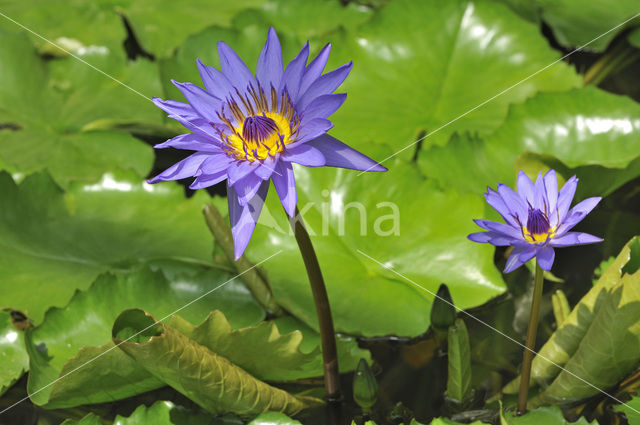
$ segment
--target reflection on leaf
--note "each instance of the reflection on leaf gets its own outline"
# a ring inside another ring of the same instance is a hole
[[[6,392],[22,375],[28,368],[28,356],[24,346],[24,333],[16,328],[12,322],[12,317],[10,312],[0,310],[0,357],[2,366],[0,369],[0,396]]]
[[[446,147],[423,150],[418,161],[425,175],[435,178],[444,187],[452,186],[480,194],[485,191],[487,186],[495,187],[497,182],[508,184],[515,181],[519,164],[515,163],[524,152],[542,155],[542,162],[549,162],[546,156],[557,159],[561,164],[549,163],[567,178],[576,172],[581,180],[581,193],[605,195],[626,182],[640,175],[640,139],[636,136],[640,128],[640,105],[625,97],[613,95],[592,87],[555,94],[540,94],[521,105],[513,106],[504,125],[483,140],[468,135],[454,137]]]
[[[109,270],[128,270],[147,260],[157,259],[182,258],[198,263],[210,264],[211,240],[200,211],[209,199],[204,191],[185,201],[182,188],[173,184],[151,186],[130,175],[107,174],[97,184],[75,184],[65,193],[44,173],[27,176],[18,186],[5,172],[0,174],[0,273],[3,287],[0,307],[9,307],[24,311],[35,324],[40,323],[46,310],[52,306],[60,307],[66,304],[75,290],[87,288],[99,274]]]
[[[84,127],[93,121],[108,119],[155,123],[160,122],[161,114],[149,100],[118,84],[76,59],[71,57],[46,62],[36,55],[35,50],[25,35],[5,33],[0,28],[0,61],[12,65],[0,68],[0,122],[19,126],[17,130],[0,130],[0,156],[10,171],[25,174],[47,169],[59,185],[66,187],[73,181],[97,181],[103,173],[120,169],[135,171],[140,179],[145,177],[151,168],[153,155],[150,147],[126,133],[106,130],[85,131]],[[94,48],[78,53],[82,59],[149,97],[160,92],[160,86],[155,65],[142,59],[127,64],[124,58],[110,53],[106,49]]]

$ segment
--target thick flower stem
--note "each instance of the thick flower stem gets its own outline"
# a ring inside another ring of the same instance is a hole
[[[334,401],[340,399],[340,388],[338,362],[335,334],[328,297],[318,260],[307,231],[297,208],[294,215],[290,222],[306,268],[315,304],[319,326],[324,366],[324,380],[327,400]]]
[[[526,341],[526,346],[523,357],[523,362],[517,408],[517,414],[524,414],[526,411],[532,362],[534,353],[535,343],[538,325],[540,308],[543,290],[543,271],[536,261],[535,281]]]

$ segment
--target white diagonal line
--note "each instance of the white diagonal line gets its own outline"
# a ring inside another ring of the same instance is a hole
[[[232,281],[282,252],[282,250],[280,250],[256,264],[246,270],[196,298],[169,314],[124,340],[113,346],[82,364],[28,395],[14,403],[0,412],[1,415],[21,403],[27,400],[32,396],[40,392],[73,373],[99,358],[118,347],[122,344],[130,340],[156,325],[203,298]]]
[[[86,65],[103,75],[126,88],[147,100],[153,103],[153,100],[130,86],[98,68],[56,43],[48,39],[13,19],[0,11],[0,16],[1,16],[12,22],[27,31],[39,38],[52,45],[69,55]],[[264,164],[261,165],[272,172],[282,177],[282,174],[268,166]],[[195,127],[197,127],[193,122],[185,118],[183,119]]]
[[[152,101],[152,99],[136,90],[109,74],[103,71],[56,43],[48,39],[27,27],[11,18],[4,13],[0,12],[0,16],[2,16],[15,24],[39,38],[52,45],[81,62],[98,72],[117,83],[125,87],[140,96],[148,100],[148,101]]]
[[[625,406],[640,415],[640,411],[639,411],[610,394],[551,360],[524,345],[520,342],[471,314],[464,310],[459,308],[452,303],[433,292],[420,285],[408,277],[396,271],[390,266],[379,261],[365,253],[361,250],[357,248],[357,252],[366,257],[410,283],[416,287],[426,292],[444,302],[467,316],[492,330],[527,350],[531,352],[535,355],[555,366],[603,394],[620,404]]]
[[[551,63],[523,79],[505,89],[474,107],[465,112],[431,132],[411,143],[380,161],[358,174],[359,176],[392,158],[448,126],[504,94],[523,83],[534,77],[557,63],[562,61],[577,52],[582,50],[594,42],[613,31],[623,26],[629,22],[640,16],[640,12],[607,31],[601,34],[587,43],[573,50]]]

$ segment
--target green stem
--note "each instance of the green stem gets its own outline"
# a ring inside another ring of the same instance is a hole
[[[543,271],[536,260],[535,281],[526,341],[526,346],[523,357],[523,362],[517,408],[518,415],[526,412],[532,362],[534,354],[535,343],[538,325],[540,308],[543,290]]]
[[[318,319],[321,341],[324,369],[324,380],[327,400],[334,401],[340,399],[340,388],[338,362],[335,334],[328,297],[318,260],[308,233],[304,225],[298,209],[296,207],[295,216],[289,220],[302,256],[310,283]]]
[[[227,223],[218,210],[213,204],[205,206],[203,212],[207,224],[217,243],[221,247],[229,261],[240,275],[240,278],[250,290],[258,302],[265,308],[276,316],[280,316],[284,314],[282,307],[277,304],[274,298],[270,287],[267,281],[256,266],[247,260],[244,256],[234,262],[233,240],[231,231]]]

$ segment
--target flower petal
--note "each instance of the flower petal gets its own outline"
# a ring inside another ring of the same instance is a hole
[[[346,99],[347,95],[346,93],[340,93],[338,94],[331,94],[319,96],[310,103],[303,112],[303,122],[306,120],[311,120],[318,118],[326,119],[336,111],[343,104]]]
[[[202,174],[196,177],[195,181],[188,187],[194,190],[208,187],[216,184],[226,179],[227,178],[226,169],[217,173],[211,174]]]
[[[540,171],[534,184],[534,193],[533,206],[537,209],[548,214],[548,202],[546,198],[546,189],[545,189],[543,177]]]
[[[237,195],[239,204],[242,206],[244,206],[254,197],[264,180],[252,173],[251,173],[246,176],[238,181],[233,187]]]
[[[302,95],[296,104],[296,105],[300,110],[304,110],[309,103],[319,96],[333,93],[347,77],[353,66],[352,61],[334,70],[321,76],[309,86],[309,87]]]
[[[195,176],[200,166],[209,155],[205,153],[195,153],[175,164],[156,176],[146,181],[151,184],[156,183],[161,181],[178,180],[183,178]]]
[[[593,197],[584,200],[576,205],[569,211],[567,215],[558,227],[557,234],[561,235],[567,232],[586,217],[586,215],[594,209],[601,200],[601,197]]]
[[[200,134],[194,133],[187,133],[175,137],[154,146],[157,149],[170,148],[189,150],[208,152],[212,153],[215,152],[222,152],[220,146],[219,142],[215,141],[208,137],[204,137]]]
[[[304,143],[308,141],[316,138],[324,134],[332,128],[333,124],[329,120],[322,118],[317,118],[304,122],[301,124],[299,133],[294,143],[289,146],[291,147],[296,146]]]
[[[506,263],[504,271],[506,274],[516,269],[525,263],[533,258],[539,250],[539,247],[535,245],[530,245],[526,246],[518,246],[514,248],[511,254]]]
[[[466,237],[472,241],[482,243],[489,243],[495,246],[524,246],[529,244],[524,241],[520,240],[495,232],[489,231],[487,232],[479,232],[470,234]]]
[[[497,222],[481,219],[474,219],[473,221],[479,226],[486,230],[488,230],[517,239],[523,239],[522,232],[518,227],[517,229],[509,225],[503,223]]]
[[[243,178],[253,171],[256,167],[258,165],[248,161],[234,161],[236,162],[231,162],[227,170],[229,181],[229,186],[233,186],[236,182]]]
[[[535,206],[535,187],[533,183],[527,175],[521,169],[518,174],[517,183],[517,192],[520,197],[525,201],[525,206]]]
[[[314,167],[325,166],[326,160],[321,151],[307,144],[302,144],[286,150],[284,154],[281,157],[282,161],[293,162],[310,167]]]
[[[303,75],[302,80],[300,85],[299,94],[304,94],[313,82],[315,82],[322,73],[326,65],[331,49],[331,44],[327,44],[305,69]]]
[[[201,116],[211,122],[220,122],[216,112],[220,109],[223,103],[220,99],[212,95],[206,91],[192,83],[181,83],[171,80],[174,85],[180,90],[194,110]]]
[[[526,224],[528,215],[528,208],[525,201],[514,191],[509,186],[499,183],[498,183],[497,187],[499,195],[502,197],[505,203],[511,210],[516,216],[522,225]]]
[[[304,144],[304,145],[313,147],[321,152],[325,159],[325,165],[335,167],[365,171],[369,171],[382,172],[388,170],[383,166],[356,150],[343,143],[337,139],[327,134],[323,135]]]
[[[543,270],[548,271],[550,270],[554,262],[555,254],[553,247],[549,245],[546,245],[540,249],[536,255],[537,262]]]
[[[209,155],[202,164],[199,169],[199,174],[216,174],[221,171],[227,171],[232,161],[224,152],[219,154]]]
[[[219,141],[219,135],[217,132],[208,120],[200,117],[196,119],[191,119],[177,115],[168,115],[168,117],[173,119],[179,122],[186,128],[204,137],[212,140]]]
[[[152,100],[154,104],[164,111],[170,115],[178,115],[183,117],[186,119],[200,119],[201,117],[190,104],[173,100],[163,100],[155,96]]]
[[[229,94],[234,92],[234,89],[231,83],[222,72],[213,67],[207,66],[202,63],[198,57],[196,60],[199,72],[204,85],[207,91],[216,94],[216,96],[222,99],[226,98]]]
[[[577,245],[581,245],[602,242],[603,239],[590,234],[578,232],[569,232],[559,237],[551,239],[550,245],[554,247],[563,247]]]
[[[221,68],[222,71],[231,84],[236,88],[243,91],[250,85],[255,83],[255,78],[249,69],[236,52],[225,43],[221,41],[217,44]]]
[[[485,198],[488,204],[492,206],[503,218],[505,222],[514,227],[519,227],[520,225],[516,219],[517,216],[505,202],[501,196],[497,192],[492,189],[488,187],[487,189],[487,193],[485,193]]]
[[[559,193],[558,201],[557,205],[558,215],[558,223],[563,221],[568,211],[576,191],[578,179],[574,174],[570,179],[566,181]]]
[[[234,251],[236,260],[241,257],[247,246],[254,230],[268,192],[269,185],[269,181],[263,181],[254,197],[243,206],[240,205],[237,194],[234,188],[230,186],[227,187],[227,193],[229,209],[229,215],[234,242]]]
[[[283,75],[283,65],[281,47],[278,37],[273,27],[268,30],[267,40],[259,56],[256,69],[256,77],[258,81],[264,88],[268,89],[271,87],[277,88]]]
[[[295,103],[298,97],[306,63],[308,59],[309,49],[309,43],[306,42],[299,54],[288,64],[282,76],[278,90],[280,92],[284,89],[288,93],[291,100]]]
[[[290,217],[294,216],[297,200],[297,191],[296,189],[294,172],[291,164],[286,162],[281,161],[278,162],[276,170],[278,174],[274,173],[272,179],[278,195],[285,210]]]
[[[259,164],[255,169],[255,174],[263,180],[268,179],[275,171],[277,161],[272,157],[268,157]]]
[[[545,188],[546,198],[548,202],[548,216],[551,228],[552,227],[556,226],[558,222],[557,206],[558,198],[558,183],[556,174],[555,170],[551,169],[545,174],[543,179]]]

